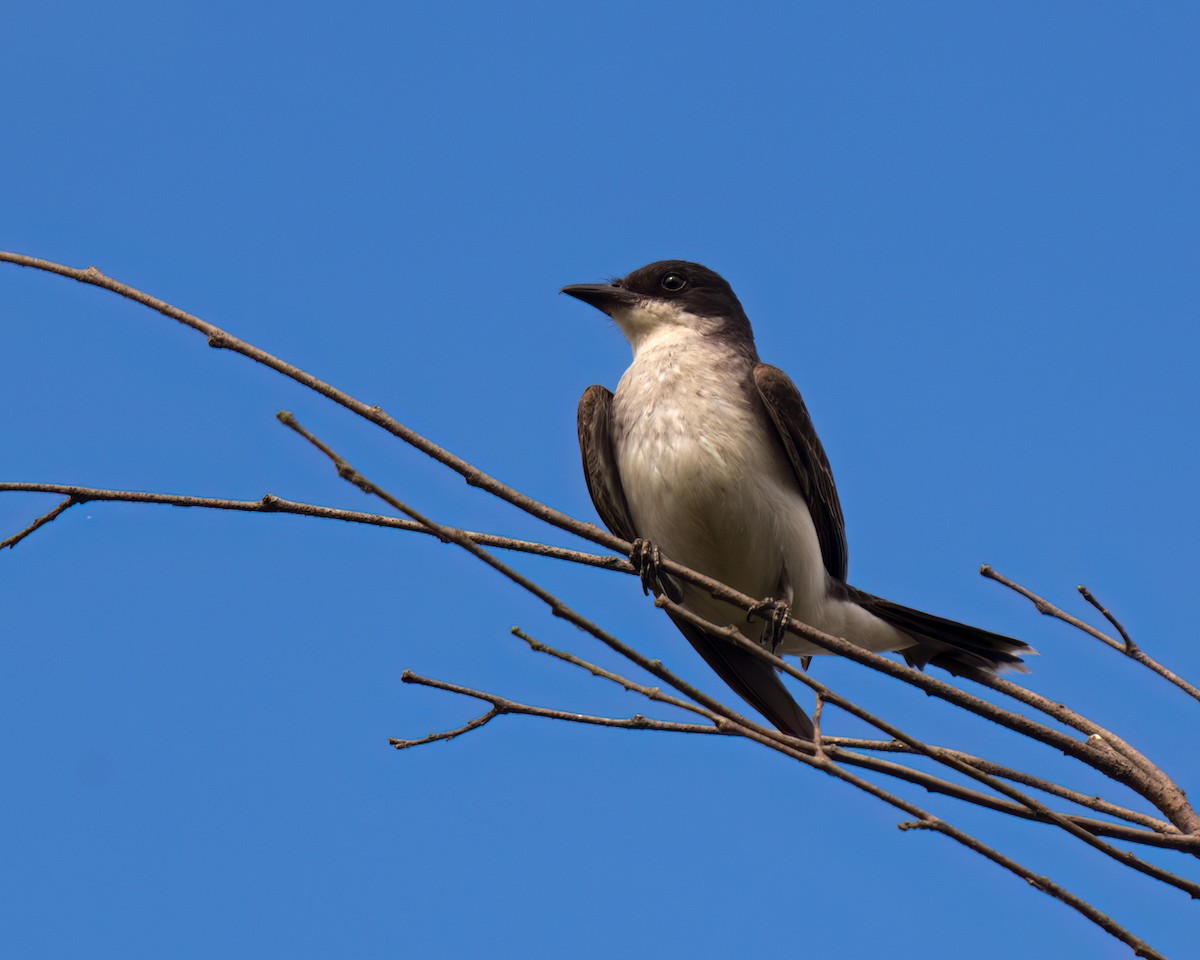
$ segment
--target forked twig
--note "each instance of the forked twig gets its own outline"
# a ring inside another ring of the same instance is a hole
[[[1001,575],[988,565],[983,565],[980,571],[981,575],[1005,586],[1029,600],[1039,613],[1059,620],[1070,625],[1141,664],[1186,693],[1195,700],[1200,701],[1200,688],[1184,679],[1149,656],[1133,641],[1123,627],[1106,608],[1099,603],[1087,588],[1081,585],[1077,588],[1081,595],[1109,621],[1123,638],[1123,642],[1119,642],[1091,625],[1065,612],[1050,602],[1010,579]]]

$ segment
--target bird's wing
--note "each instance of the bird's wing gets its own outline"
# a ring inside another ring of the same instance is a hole
[[[795,737],[812,741],[816,730],[811,720],[786,689],[773,666],[727,639],[706,632],[687,620],[667,612],[675,625],[698,653],[730,688],[781,731]]]
[[[738,647],[727,639],[710,634],[685,620],[672,616],[673,621],[683,635],[724,682],[779,729],[793,736],[810,740],[815,736],[812,722],[791,697],[771,665]],[[577,425],[584,473],[591,498],[603,522],[616,535],[632,542],[637,536],[624,493],[612,443],[611,422],[612,394],[603,386],[595,385],[584,391],[578,407]]]
[[[847,576],[848,554],[843,516],[830,466],[800,393],[788,376],[778,368],[760,362],[754,367],[753,375],[756,387],[784,448],[810,512],[820,545],[824,567],[831,576],[844,582]]]
[[[622,486],[612,443],[611,422],[612,393],[601,385],[592,385],[586,389],[580,399],[577,415],[577,427],[584,475],[592,501],[601,519],[611,532],[625,540],[632,541],[637,537]]]

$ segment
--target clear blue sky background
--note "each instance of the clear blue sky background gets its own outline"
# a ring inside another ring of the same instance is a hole
[[[8,8],[1,39],[0,247],[105,271],[206,318],[382,407],[507,481],[580,517],[594,518],[577,465],[573,410],[584,386],[617,382],[628,348],[607,320],[555,291],[670,256],[700,260],[730,277],[756,325],[761,352],[801,384],[834,465],[848,519],[853,582],[876,593],[1028,638],[1043,653],[1027,683],[1112,725],[1198,791],[1197,705],[976,575],[984,561],[1083,613],[1072,587],[1088,583],[1154,654],[1196,679],[1197,393],[1200,14],[1194,4],[1034,3],[642,3],[28,4]],[[303,519],[91,503],[2,555],[0,938],[9,957],[899,956],[976,957],[1130,955],[1065,908],[941,837],[896,831],[899,813],[745,743],[590,729],[509,717],[458,741],[396,755],[386,740],[455,726],[480,711],[474,703],[400,685],[403,668],[552,706],[623,715],[650,707],[590,677],[524,652],[509,626],[611,663],[587,640],[455,549],[411,535]],[[264,493],[370,510],[374,507],[272,417],[285,407],[397,494],[442,520],[566,543],[325,401],[142,308],[70,281],[0,266],[0,477],[255,499]],[[1097,903],[1173,958],[1195,955],[1200,907],[1037,826],[1015,825],[908,792]],[[720,689],[630,579],[524,560],[520,567],[693,680]],[[932,739],[1010,758],[1005,739],[852,665],[823,660],[816,675]],[[21,528],[55,498],[0,496],[0,536]],[[1051,775],[1063,769],[1048,749],[1028,762]],[[831,733],[859,729],[831,712]]]

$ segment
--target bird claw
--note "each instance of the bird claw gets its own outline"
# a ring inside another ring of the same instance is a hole
[[[753,605],[747,613],[747,622],[751,622],[757,617],[761,617],[766,624],[759,642],[771,650],[772,654],[776,654],[787,632],[787,624],[791,616],[789,604],[781,600],[766,599]]]
[[[661,550],[657,544],[637,537],[632,543],[629,560],[640,580],[644,594],[658,596],[665,593],[672,601],[679,602],[682,598],[682,594],[678,587],[660,568],[662,557]]]

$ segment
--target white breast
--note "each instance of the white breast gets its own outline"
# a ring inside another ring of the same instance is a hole
[[[634,361],[619,383],[614,404],[614,440],[623,487],[638,534],[659,544],[668,556],[756,597],[778,596],[783,589],[799,615],[810,614],[825,595],[825,576],[814,526],[791,469],[752,384],[753,360],[715,340],[678,326],[640,345]],[[688,597],[708,608],[704,598]]]

